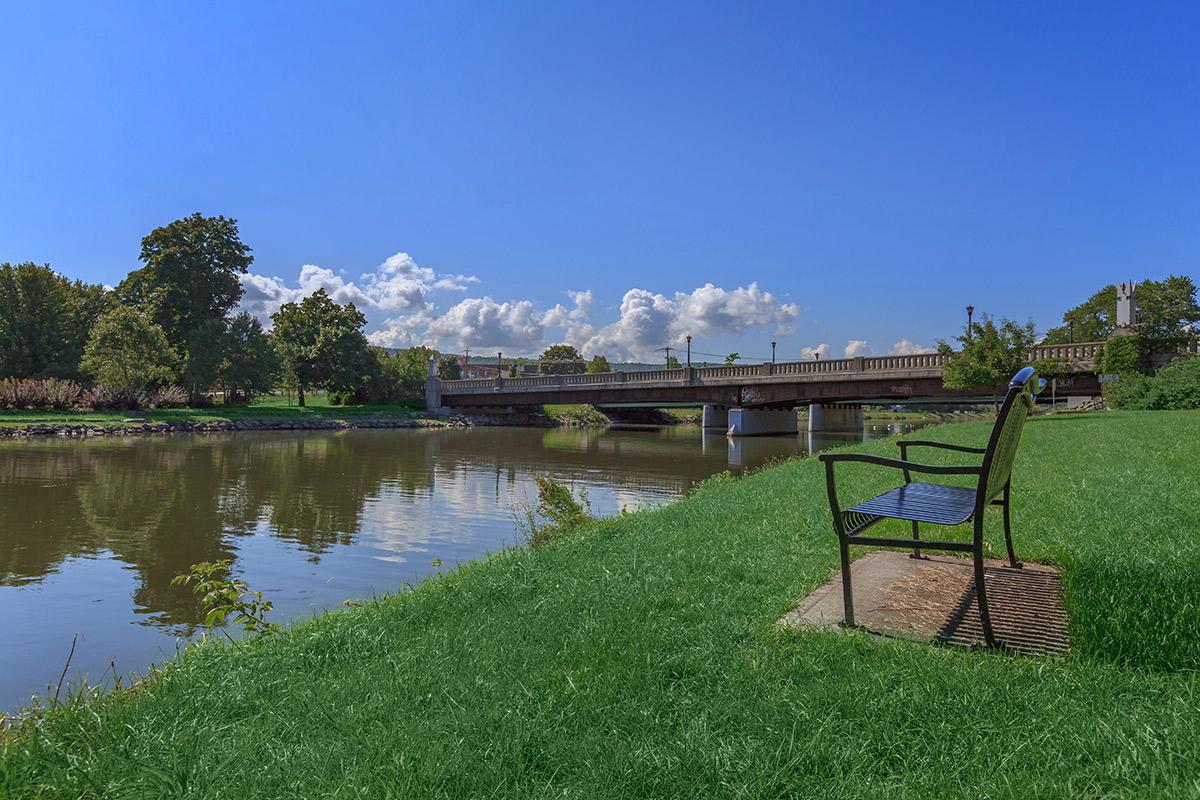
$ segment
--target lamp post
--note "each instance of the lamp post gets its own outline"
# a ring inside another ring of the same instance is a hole
[[[687,354],[686,361],[688,367],[691,367],[691,345],[692,337],[689,333],[686,337]]]
[[[772,340],[771,344],[772,352],[772,356],[771,360],[772,364],[776,363],[776,342]]]
[[[1074,321],[1068,321],[1068,340],[1069,344],[1073,344],[1073,337]]]
[[[966,308],[968,324],[967,329],[967,340],[970,341],[972,337],[972,321],[974,309],[974,305],[967,305]]]
[[[498,351],[497,355],[498,363],[498,377],[503,377],[502,362],[502,352]]]

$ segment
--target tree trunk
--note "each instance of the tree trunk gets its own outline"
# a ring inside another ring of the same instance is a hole
[[[304,388],[301,384],[297,389],[298,405],[300,407],[305,407],[305,399]]]

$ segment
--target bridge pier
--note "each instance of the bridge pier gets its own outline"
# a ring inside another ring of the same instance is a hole
[[[728,435],[736,437],[745,436],[776,435],[784,434],[795,435],[797,431],[797,417],[794,409],[756,409],[734,408],[728,411]]]
[[[702,427],[705,429],[720,429],[722,432],[728,430],[729,424],[729,409],[724,406],[704,404],[702,414]]]
[[[426,411],[433,411],[442,407],[442,395],[441,380],[437,377],[436,366],[436,361],[434,356],[430,356],[428,363],[428,371],[424,395]]]
[[[862,433],[864,426],[864,414],[863,407],[859,405],[829,404],[812,403],[809,407],[808,429],[809,433],[850,433],[857,434]]]

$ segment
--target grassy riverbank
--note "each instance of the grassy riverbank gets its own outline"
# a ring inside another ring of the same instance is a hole
[[[794,460],[741,480],[713,480],[692,496],[664,508],[607,519],[537,551],[513,550],[412,590],[299,624],[276,639],[229,646],[216,637],[188,650],[158,681],[137,691],[55,715],[37,732],[12,739],[0,756],[0,794],[15,797],[791,797],[1155,797],[1200,795],[1200,494],[1195,463],[1200,411],[1035,417],[1028,425],[1015,473],[1014,526],[1020,555],[1065,566],[1075,651],[1065,659],[1017,658],[821,632],[780,632],[774,622],[836,566],[820,463]],[[842,491],[849,500],[880,490],[899,476],[862,466],[846,470]],[[983,440],[986,422],[922,430],[922,437],[964,443]],[[876,440],[860,449],[895,455],[894,444]]]
[[[417,411],[416,407],[401,405],[332,405],[323,391],[306,395],[306,406],[302,408],[296,405],[294,400],[283,396],[270,396],[257,398],[248,405],[228,406],[219,403],[206,408],[148,409],[128,411],[18,410],[0,408],[0,425],[10,426],[52,424],[115,424],[129,418],[138,418],[153,422],[203,422],[253,420],[325,421],[407,414]]]

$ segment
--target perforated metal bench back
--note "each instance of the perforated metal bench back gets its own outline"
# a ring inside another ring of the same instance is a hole
[[[1031,367],[1026,367],[1014,376],[990,438],[984,460],[984,469],[979,488],[986,502],[1002,493],[1010,479],[1023,427],[1034,405],[1034,393],[1040,390],[1041,384],[1035,372]]]

